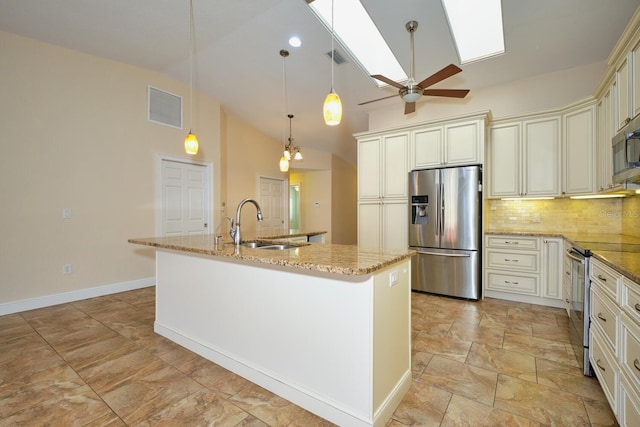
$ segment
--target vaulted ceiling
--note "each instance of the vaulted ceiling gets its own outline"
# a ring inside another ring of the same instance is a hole
[[[335,153],[349,161],[355,161],[355,142],[351,134],[367,130],[369,111],[381,108],[404,108],[397,98],[360,106],[356,104],[396,93],[393,88],[378,88],[338,44],[337,49],[348,61],[335,67],[335,88],[344,104],[343,122],[337,127],[327,127],[322,120],[322,103],[330,87],[331,35],[310,10],[305,0],[194,0],[196,58],[195,84],[197,89],[221,103],[224,108],[276,140],[282,140],[286,113],[295,114],[293,128],[297,144]],[[0,0],[0,30],[159,71],[188,84],[189,38],[189,0]],[[463,72],[433,87],[478,89],[564,69],[605,61],[635,10],[640,4],[640,0],[502,0],[506,55],[462,66]],[[410,54],[405,22],[416,20],[420,25],[415,35],[416,77],[420,80],[450,63],[460,65],[440,0],[361,0],[399,61],[409,75]],[[287,60],[287,86],[289,111],[283,112],[282,67],[281,48],[291,51]],[[304,42],[300,48],[288,47],[287,40],[295,33]],[[424,96],[418,103],[429,102]]]

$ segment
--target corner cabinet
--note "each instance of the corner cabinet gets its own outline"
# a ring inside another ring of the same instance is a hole
[[[564,162],[563,173],[563,195],[594,194],[596,189],[595,134],[595,102],[588,103],[576,106],[567,110],[563,113],[563,158]]]
[[[410,170],[473,164],[482,164],[488,112],[447,120],[425,123],[406,127],[356,134],[358,155],[358,242],[359,246],[381,249],[406,249],[408,245],[407,233],[409,216],[408,211],[408,174]]]
[[[407,199],[408,189],[408,148],[409,132],[401,132],[367,138],[358,141],[358,242],[361,246],[374,248],[397,249],[406,249],[408,245],[407,240],[408,203]]]
[[[512,120],[496,121],[490,128],[490,138],[488,146],[488,198],[560,196],[560,153],[561,149],[560,130],[561,123],[559,115],[545,115],[543,116],[533,116]]]

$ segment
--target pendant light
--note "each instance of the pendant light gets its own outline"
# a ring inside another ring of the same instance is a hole
[[[283,80],[283,111],[287,112],[287,99],[286,76],[286,63],[285,58],[289,56],[289,51],[282,49],[279,53],[282,58]],[[281,172],[287,172],[289,169],[289,159],[286,155],[287,153],[286,146],[287,144],[285,142],[285,150],[279,162],[279,168]],[[283,121],[283,142],[285,139],[285,126]]]
[[[323,113],[325,124],[332,126],[337,125],[341,122],[342,114],[342,104],[340,98],[334,89],[334,55],[335,51],[334,44],[335,39],[334,32],[334,0],[331,1],[331,34],[332,38],[331,63],[331,89],[328,95],[326,96],[323,107]]]
[[[197,137],[192,130],[193,117],[194,113],[193,104],[193,70],[194,30],[193,0],[190,0],[190,25],[189,34],[190,38],[189,55],[189,67],[190,101],[190,130],[186,137],[184,142],[185,152],[188,154],[194,155],[198,153],[199,145]]]

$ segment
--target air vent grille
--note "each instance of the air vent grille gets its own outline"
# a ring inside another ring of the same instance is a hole
[[[170,93],[150,86],[148,88],[148,120],[152,122],[182,129],[182,97]]]
[[[340,65],[346,62],[346,60],[335,48],[333,51],[333,59],[335,64]],[[328,51],[330,52],[327,52],[327,56],[332,59],[332,51]]]

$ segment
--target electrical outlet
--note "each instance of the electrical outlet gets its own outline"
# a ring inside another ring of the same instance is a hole
[[[72,265],[70,264],[64,264],[63,267],[63,273],[64,275],[68,275],[72,273]]]
[[[397,284],[399,280],[398,271],[393,271],[389,273],[389,285],[390,287],[395,285]]]

